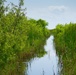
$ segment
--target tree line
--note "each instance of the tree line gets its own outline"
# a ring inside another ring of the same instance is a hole
[[[24,6],[24,2],[23,2],[24,0],[19,0],[19,5],[14,5],[12,2],[11,5],[5,6],[5,1],[7,0],[0,0],[0,68],[5,68],[6,64],[8,64],[10,62],[15,62],[13,61],[17,62],[21,60],[23,59],[21,58],[30,58],[30,56],[34,55],[38,52],[44,52],[44,51],[40,49],[43,45],[46,38],[47,37],[51,34],[50,33],[48,29],[45,27],[49,24],[46,21],[41,19],[37,20],[30,18],[29,20],[25,13],[26,8],[22,9],[23,4]]]

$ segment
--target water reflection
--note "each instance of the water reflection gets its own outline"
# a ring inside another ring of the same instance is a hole
[[[46,54],[42,57],[41,58],[37,57],[34,58],[30,60],[27,64],[28,65],[27,70],[25,73],[25,75],[27,74],[28,75],[59,75],[59,68],[60,70],[58,63],[58,58],[56,54],[56,53],[53,42],[54,37],[53,36],[49,36],[51,37],[46,41],[46,46],[45,44],[44,48],[47,53],[48,54]]]

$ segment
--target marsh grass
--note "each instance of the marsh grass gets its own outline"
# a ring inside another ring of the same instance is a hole
[[[61,25],[57,25],[57,27],[56,27],[54,35],[55,39],[54,38],[55,45],[57,52],[57,53],[61,58],[62,56],[63,67],[62,74],[65,75],[76,75],[76,62],[75,64],[76,60],[76,23],[71,23],[69,24]]]

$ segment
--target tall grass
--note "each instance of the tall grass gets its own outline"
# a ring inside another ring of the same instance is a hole
[[[68,24],[62,25],[57,25],[56,30],[55,28],[54,34],[55,40],[54,38],[55,45],[57,52],[60,57],[62,56],[63,67],[62,74],[65,75],[76,75],[76,62],[75,64],[76,60],[76,23],[72,23]]]

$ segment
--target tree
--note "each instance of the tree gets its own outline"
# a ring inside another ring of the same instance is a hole
[[[4,6],[4,2],[7,0],[0,0],[0,19],[1,17],[4,13],[5,9]]]
[[[40,19],[37,21],[37,25],[39,25],[44,28],[49,24],[44,20]]]

